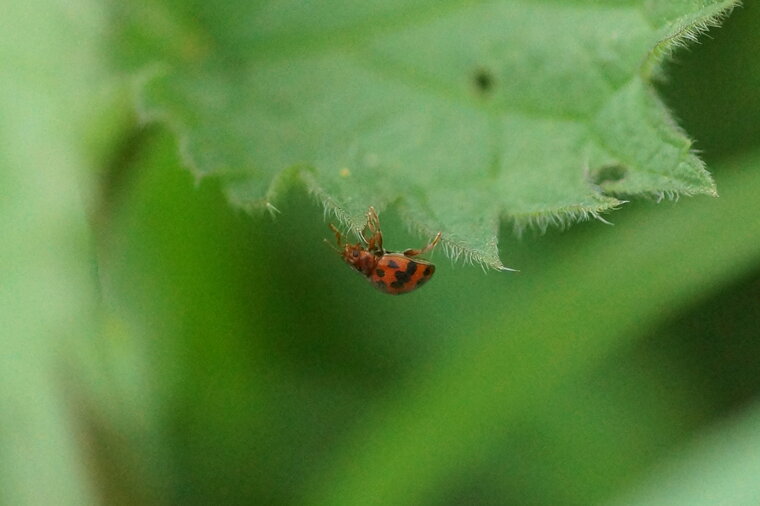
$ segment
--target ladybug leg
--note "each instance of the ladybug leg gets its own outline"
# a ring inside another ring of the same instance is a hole
[[[380,229],[379,217],[374,207],[370,206],[367,212],[367,227],[373,232]]]
[[[441,236],[441,232],[439,232],[431,242],[426,246],[422,249],[408,249],[403,252],[403,256],[412,257],[417,256],[425,253],[431,250],[440,242]]]
[[[362,230],[358,232],[359,236],[364,243],[368,245],[373,238],[376,234],[379,229],[379,220],[377,214],[372,206],[370,206],[366,214],[367,218],[367,222]],[[366,239],[369,235],[370,240]]]
[[[372,252],[383,252],[382,245],[382,234],[379,230],[370,237],[369,241],[365,241],[367,245],[367,249]]]
[[[373,206],[370,206],[367,213],[367,223],[365,227],[371,234],[369,241],[364,240],[367,244],[370,251],[383,251],[382,236],[380,228],[379,218]]]
[[[342,249],[341,240],[341,235],[337,228],[335,227],[331,224],[328,224],[329,228],[335,233],[338,246],[337,248],[326,239],[324,239],[324,241],[328,246],[336,251],[336,252],[341,253],[341,247]]]
[[[340,232],[333,224],[328,224],[329,227],[335,234],[338,247],[342,247],[342,235]]]

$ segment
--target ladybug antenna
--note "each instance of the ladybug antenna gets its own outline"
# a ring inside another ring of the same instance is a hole
[[[327,225],[334,234],[335,234],[337,246],[333,245],[331,242],[324,238],[325,243],[338,253],[343,255],[343,249],[345,245],[342,241],[343,237],[342,233],[331,223]]]
[[[341,252],[340,250],[329,241],[327,239],[323,239],[326,245],[335,251],[340,254]]]

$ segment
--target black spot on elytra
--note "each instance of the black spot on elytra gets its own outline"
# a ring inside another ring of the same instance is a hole
[[[406,283],[405,281],[398,280],[390,283],[390,287],[398,289],[404,287]]]
[[[405,271],[399,271],[401,270],[395,272],[396,281],[402,283],[407,283],[410,279],[411,277],[409,273]]]
[[[428,277],[432,275],[433,271],[432,266],[428,265],[423,272],[424,277]]]
[[[385,273],[386,272],[382,269],[379,269],[379,268],[375,271],[377,276],[381,278],[384,277]]]
[[[493,75],[490,71],[481,68],[481,69],[476,70],[472,77],[473,83],[477,91],[482,94],[486,94],[490,92],[493,88],[495,84],[495,79]]]
[[[393,269],[398,269],[399,267],[398,263],[393,260],[389,260],[388,262],[388,266]]]
[[[419,264],[413,261],[410,261],[407,266],[406,271],[406,273],[410,276],[412,276],[416,271],[419,265]]]

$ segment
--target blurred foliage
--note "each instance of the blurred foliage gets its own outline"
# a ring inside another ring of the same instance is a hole
[[[98,31],[104,27],[103,14],[95,1],[75,0],[65,3],[43,0],[36,2],[12,2],[4,5],[0,17],[0,244],[0,335],[3,341],[0,356],[0,504],[89,504],[94,500],[79,447],[78,428],[70,416],[73,406],[61,386],[73,380],[61,371],[61,358],[75,339],[96,334],[96,286],[86,207],[91,187],[83,138],[89,127],[89,111],[106,74],[98,50]]]
[[[500,236],[506,262],[520,273],[496,273],[451,263],[436,252],[437,274],[426,288],[397,299],[375,291],[321,242],[329,236],[320,207],[298,187],[282,191],[278,217],[245,214],[230,207],[216,181],[195,181],[180,159],[181,147],[165,128],[136,123],[121,75],[103,76],[124,64],[93,55],[99,37],[111,36],[93,4],[80,0],[66,9],[41,2],[16,5],[11,17],[0,18],[5,33],[17,34],[0,63],[0,103],[0,179],[3,197],[0,300],[5,349],[0,364],[0,498],[3,504],[353,504],[634,505],[757,504],[759,495],[760,423],[757,413],[760,389],[760,204],[759,86],[760,6],[750,1],[698,44],[676,54],[659,88],[686,131],[695,136],[722,195],[659,203],[636,200],[616,214],[614,228],[597,222],[515,240],[504,223]],[[393,208],[382,215],[387,245],[394,250],[421,245],[425,238],[409,235]],[[169,22],[163,11],[150,22]]]

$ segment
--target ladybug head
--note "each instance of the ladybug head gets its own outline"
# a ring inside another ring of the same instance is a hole
[[[342,248],[341,254],[345,262],[352,266],[357,270],[367,275],[369,275],[375,267],[377,263],[377,256],[366,249],[360,244],[344,244]]]
[[[338,247],[332,246],[342,257],[346,263],[350,265],[367,276],[371,275],[377,264],[378,260],[383,254],[382,249],[373,249],[374,242],[371,242],[365,246],[361,243],[352,244],[344,242],[340,231],[333,225],[329,223],[329,227],[335,234]]]

